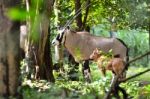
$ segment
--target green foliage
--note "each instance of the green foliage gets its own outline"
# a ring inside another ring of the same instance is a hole
[[[26,30],[30,33],[28,34],[30,38],[30,40],[31,38],[33,42],[38,42],[40,37],[40,29],[39,25],[41,21],[42,23],[41,19],[42,21],[45,16],[41,13],[43,13],[45,9],[44,2],[43,0],[32,0],[31,3],[29,10],[28,12],[25,7],[21,7],[23,8],[19,7],[13,8],[8,9],[8,13],[5,14],[10,18],[10,19],[25,22],[23,21],[28,21],[28,30]],[[23,3],[24,5],[24,2]]]
[[[128,93],[133,97],[135,98],[133,99],[137,99],[137,97],[139,93],[138,94],[139,90],[139,82],[135,81],[131,81],[133,82],[122,83],[121,86],[126,89],[127,93]],[[130,87],[129,88],[129,86],[130,86]]]
[[[88,16],[87,19],[87,23],[85,23],[91,27],[95,25],[102,24],[107,24],[107,23],[111,24],[110,21],[112,18],[116,18],[117,23],[119,28],[123,28],[128,27],[134,29],[139,28],[148,29],[149,15],[148,8],[149,3],[148,0],[138,0],[134,1],[128,0],[91,0],[91,3]],[[59,18],[56,20],[53,20],[54,24],[57,21],[59,26],[60,25],[63,26],[75,13],[74,9],[75,3],[74,5],[74,0],[56,0],[57,11],[55,12],[58,12],[58,16],[53,16]],[[84,6],[85,2],[86,1],[81,0],[82,7]],[[85,13],[85,12],[82,8],[82,17],[84,17]],[[73,27],[75,27],[75,20],[72,24]]]
[[[104,90],[103,88],[106,83],[100,83],[105,81],[101,81],[95,82],[91,84],[89,84],[81,82],[71,81],[68,82],[64,81],[66,82],[60,81],[62,82],[58,81],[54,84],[56,85],[47,84],[46,82],[32,82],[31,84],[31,81],[26,81],[26,84],[23,85],[23,95],[25,99],[42,99],[40,98],[45,99],[45,98],[47,99],[51,98],[56,99],[61,99],[59,98],[63,97],[67,99],[73,98],[76,99],[84,99],[86,97],[92,97],[87,99],[94,99],[96,97],[102,97],[104,93],[102,90]],[[48,89],[43,90],[45,85],[46,86],[47,86],[46,88]],[[66,93],[68,95],[64,96],[62,95]],[[100,88],[101,84],[104,84],[101,86],[104,86]]]
[[[148,50],[149,52],[149,40],[148,31],[143,31],[145,30],[136,29],[138,30],[119,30],[117,34],[117,37],[123,40],[127,45],[129,49],[129,53],[130,59],[134,58],[143,54],[147,52]],[[135,63],[136,65],[140,64],[144,66],[149,66],[147,65],[147,61],[148,61],[146,57],[143,58]]]
[[[80,79],[79,81],[69,81],[66,75],[64,78],[58,79],[57,78],[55,84],[53,84],[49,82],[43,80],[35,81],[25,79],[22,84],[22,90],[24,99],[63,99],[61,98],[68,99],[93,99],[97,98],[99,99],[103,99],[104,95],[105,95],[105,91],[108,91],[109,86],[110,88],[111,76],[111,72],[107,72],[107,76],[106,77],[102,76],[102,75],[96,64],[91,64],[92,78],[92,83],[88,83],[84,82]],[[143,77],[138,77],[130,81],[121,84],[121,87],[126,89],[127,93],[135,99],[149,99],[150,87],[149,85],[142,87],[138,86],[140,82],[145,80],[149,74],[144,74]],[[128,77],[134,74],[130,74],[132,73],[136,73],[144,70],[144,68],[140,68],[140,69],[133,67],[135,68],[129,68],[127,74],[128,72]],[[82,75],[79,77],[83,79]],[[79,72],[81,75],[81,70],[79,69],[80,70]],[[65,69],[66,71],[66,68]]]
[[[86,99],[84,98],[90,99],[94,99],[96,98],[101,99],[104,97],[105,93],[106,90],[107,92],[110,84],[110,79],[106,78],[107,79],[103,79],[96,81],[95,81],[91,83],[90,84],[78,81],[67,81],[69,82],[63,81],[56,81],[56,83],[55,84],[51,84],[45,81],[41,81],[35,82],[37,81],[32,82],[30,81],[26,81],[26,85],[24,82],[22,89],[23,89],[23,97],[26,99],[52,99],[61,99],[62,97],[66,99]],[[138,97],[149,97],[149,93],[150,93],[149,89],[149,85],[142,88],[139,87],[139,82],[135,81],[131,81],[133,82],[129,82],[121,84],[121,87],[125,88],[127,92],[133,99],[137,99]],[[146,98],[143,98],[144,99]]]
[[[144,99],[149,99],[150,97],[150,85],[146,85],[145,87],[144,85],[144,89],[143,87],[139,93],[142,95],[141,96],[140,95],[141,99],[143,98]],[[140,93],[140,92],[141,92],[142,93]]]
[[[149,94],[150,92],[150,85],[146,85],[148,86],[144,86],[145,92],[146,90]]]
[[[148,28],[147,26],[149,17],[148,12],[148,5],[150,3],[146,0],[141,1],[141,0],[136,1],[126,0],[108,0],[104,0],[98,1],[100,0],[94,0],[91,5],[90,12],[88,19],[88,24],[91,26],[96,25],[100,23],[105,24],[109,22],[108,20],[114,17],[117,19],[117,23],[119,28],[129,27],[134,28]],[[107,18],[107,21],[104,21],[104,19],[106,20]],[[94,15],[94,19],[93,17]]]
[[[124,39],[124,41],[128,46],[130,50],[131,55],[136,56],[137,56],[144,53],[145,52],[149,50],[148,47],[148,32],[143,30],[120,30],[118,33],[118,37],[122,39],[123,41]]]
[[[9,9],[9,10],[7,14],[8,17],[13,20],[18,20],[21,21],[19,20],[24,21],[26,20],[27,13],[26,10],[17,8],[13,8]]]

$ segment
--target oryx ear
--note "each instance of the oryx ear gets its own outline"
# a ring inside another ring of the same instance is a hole
[[[65,29],[66,32],[70,33],[70,26],[67,26]]]

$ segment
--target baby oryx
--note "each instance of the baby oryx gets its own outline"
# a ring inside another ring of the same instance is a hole
[[[125,78],[124,72],[123,74],[122,72],[125,67],[125,63],[122,58],[119,57],[119,55],[115,55],[114,57],[108,57],[104,55],[103,56],[103,52],[98,50],[97,47],[90,56],[90,59],[94,60],[98,65],[99,69],[101,70],[103,75],[105,76],[106,74],[106,70],[108,70],[113,71],[111,72],[115,75],[118,75],[119,76],[119,80],[123,79],[124,78]]]

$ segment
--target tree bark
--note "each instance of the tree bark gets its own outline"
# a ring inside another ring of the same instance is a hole
[[[0,96],[5,97],[14,96],[18,96],[18,92],[17,91],[19,84],[19,28],[20,24],[19,22],[10,20],[9,17],[8,17],[4,14],[7,13],[8,9],[9,8],[17,6],[19,6],[20,2],[19,1],[21,0],[1,0],[0,3]]]
[[[86,28],[86,23],[89,11],[90,6],[89,8],[90,3],[90,0],[87,0],[86,7],[87,7],[86,10],[83,21],[82,25],[82,29],[84,29],[88,31],[88,32],[91,31]]]
[[[33,6],[31,1],[30,0],[26,0],[26,4],[27,8],[26,7],[28,14],[30,11],[30,9],[35,9],[35,16],[34,18],[33,16],[31,21],[31,16],[28,16],[27,19],[27,26],[28,40],[26,54],[27,58],[35,64],[31,64],[34,66],[29,66],[31,70],[31,67],[34,67],[35,72],[34,73],[34,78],[37,79],[42,79],[47,80],[51,82],[53,82],[55,81],[54,78],[52,71],[53,70],[52,67],[53,67],[52,58],[50,47],[50,28],[50,22],[49,18],[51,14],[53,5],[53,0],[43,0],[39,5],[39,1],[40,0],[36,1],[36,5]],[[36,34],[31,34],[33,33],[38,33]],[[37,39],[34,39],[35,38]]]
[[[80,13],[76,18],[77,25],[79,30],[83,29],[82,28],[82,13]],[[81,9],[81,5],[80,0],[75,0],[75,16],[80,8],[80,12],[81,11],[80,7]]]
[[[49,19],[52,9],[53,2],[52,1],[54,0],[45,0],[44,2],[45,10],[41,13],[43,14],[42,19],[40,25],[41,31],[40,29],[41,34],[40,39],[38,50],[38,57],[37,57],[39,62],[40,70],[40,77],[41,79],[45,79],[51,82],[54,82],[55,81],[54,78],[52,71],[53,64],[52,61],[50,47],[50,42],[49,38],[50,36],[49,32],[51,32],[47,30],[49,30]]]
[[[149,51],[150,49],[150,16],[149,19],[149,23],[148,28],[149,26],[148,30],[149,28]],[[147,58],[148,64],[150,64],[150,60],[149,62],[150,58],[150,56],[149,54]],[[150,13],[150,11],[148,12]],[[149,15],[150,15],[150,14],[149,14]]]

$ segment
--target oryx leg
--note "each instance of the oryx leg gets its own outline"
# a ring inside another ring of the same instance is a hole
[[[89,60],[85,60],[87,61],[84,61],[82,68],[82,70],[84,78],[87,82],[91,82],[91,76],[89,64]]]
[[[113,72],[112,76],[111,85],[109,86],[113,86],[113,81],[115,80],[115,76],[116,76]]]
[[[69,73],[68,74],[70,80],[74,81],[78,81],[79,79],[78,71],[79,67],[79,63],[76,62],[71,54],[67,53],[69,54],[69,60],[68,58],[69,62],[69,65],[71,69]]]
[[[117,75],[113,73],[113,77],[111,83],[112,91],[113,95],[117,98],[115,99],[120,99],[119,92],[118,86],[119,87],[117,80],[118,81],[117,77],[118,79],[118,76]]]
[[[126,90],[125,90],[118,85],[116,89],[119,91],[121,91],[123,95],[123,99],[127,99],[128,98],[128,94],[126,92]],[[118,94],[119,94],[119,93],[118,92]]]
[[[123,99],[127,99],[128,97],[128,95],[124,89],[120,87],[118,82],[116,82],[116,85],[115,83],[113,93],[116,98],[116,99],[120,99],[121,98],[119,94],[119,92],[121,92],[123,96]]]

